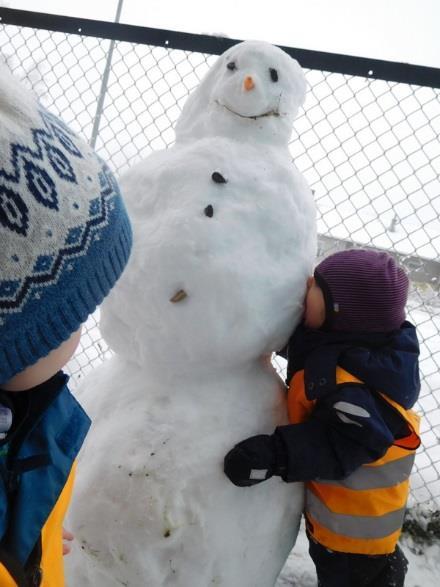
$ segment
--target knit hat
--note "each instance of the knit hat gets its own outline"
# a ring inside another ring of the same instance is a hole
[[[381,332],[388,332],[399,328],[405,319],[405,305],[407,300],[409,281],[405,272],[388,253],[358,249],[338,252],[324,259],[315,269],[315,277],[317,284],[323,291],[326,309],[326,319],[323,328],[340,331]]]
[[[130,224],[116,180],[106,165],[87,144],[60,120],[42,107],[34,96],[7,72],[5,68],[0,68],[0,385],[48,354],[76,331],[108,293],[124,269],[130,253],[132,237]]]

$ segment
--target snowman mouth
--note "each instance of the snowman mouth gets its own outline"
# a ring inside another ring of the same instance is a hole
[[[247,119],[256,120],[261,118],[273,116],[275,117],[279,117],[280,115],[279,111],[274,109],[258,115],[243,115],[233,110],[227,106],[223,104],[218,101],[216,101],[216,103],[238,117]]]

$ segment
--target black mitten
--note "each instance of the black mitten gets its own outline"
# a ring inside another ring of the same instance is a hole
[[[275,475],[281,475],[285,466],[285,460],[279,438],[274,435],[259,435],[248,438],[236,445],[226,456],[224,460],[224,471],[228,478],[236,485],[242,487],[251,486],[266,480]]]

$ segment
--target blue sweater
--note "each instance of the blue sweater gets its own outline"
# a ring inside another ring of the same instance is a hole
[[[287,384],[296,371],[304,369],[306,395],[309,400],[317,400],[311,417],[307,422],[278,427],[276,433],[287,464],[287,470],[283,478],[288,481],[304,481],[316,479],[340,479],[346,477],[361,465],[374,461],[383,456],[394,440],[408,435],[407,425],[399,413],[376,392],[381,391],[408,410],[417,400],[420,389],[418,363],[419,347],[415,327],[406,321],[400,329],[389,333],[341,333],[307,329],[302,324],[297,328],[286,347],[279,354],[288,359]],[[350,420],[357,421],[363,425],[348,425],[339,419],[334,403],[345,401],[367,411],[370,416],[366,418],[350,415]],[[336,368],[337,364],[365,383],[336,385]]]

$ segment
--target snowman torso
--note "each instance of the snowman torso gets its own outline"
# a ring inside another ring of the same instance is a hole
[[[122,186],[130,196],[129,202],[136,245],[132,260],[118,288],[112,293],[102,320],[103,332],[112,347],[120,353],[166,375],[169,371],[167,357],[163,356],[162,348],[172,349],[173,366],[181,375],[192,373],[196,364],[198,370],[226,369],[239,362],[244,362],[280,348],[291,332],[301,313],[306,277],[310,273],[315,247],[314,209],[307,186],[284,151],[257,148],[222,138],[200,140],[191,145],[177,146],[147,160],[133,170]],[[188,297],[179,303],[169,303],[178,291],[184,291]],[[130,298],[149,300],[128,308],[124,301]]]

